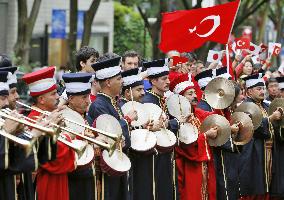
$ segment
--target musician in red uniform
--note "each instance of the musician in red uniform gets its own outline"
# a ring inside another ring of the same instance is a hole
[[[68,178],[67,173],[72,171],[76,168],[75,163],[75,152],[61,142],[57,142],[57,152],[55,147],[56,157],[54,160],[45,163],[41,165],[37,173],[36,184],[37,182],[37,194],[38,200],[69,200],[68,182]],[[49,67],[24,75],[23,80],[27,83],[29,87],[30,93],[34,101],[34,107],[43,111],[48,111],[50,112],[56,109],[57,107],[59,97],[56,90],[57,86],[54,77],[55,67]],[[28,117],[35,119],[42,114],[38,112],[33,110]],[[48,156],[48,160],[52,159],[51,156],[52,155],[51,148],[46,148],[50,150],[47,152]],[[51,138],[48,138],[47,145],[52,145]],[[65,134],[67,140],[71,141],[70,135]]]
[[[213,158],[212,153],[210,147],[207,142],[207,138],[215,138],[217,135],[217,128],[212,128],[204,133],[199,133],[198,137],[196,141],[190,144],[186,144],[181,142],[179,144],[175,149],[176,153],[176,161],[178,172],[178,184],[180,199],[183,200],[216,199],[216,193],[215,174]],[[170,90],[176,94],[184,95],[190,102],[194,111],[194,116],[189,117],[189,119],[180,119],[180,122],[189,122],[198,129],[199,129],[201,123],[211,112],[204,111],[198,108],[195,108],[197,101],[196,95],[193,82],[191,80],[191,74],[182,74],[174,79],[170,84]]]

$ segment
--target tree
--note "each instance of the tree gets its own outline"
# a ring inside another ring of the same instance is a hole
[[[72,71],[76,71],[75,64],[75,58],[74,54],[77,48],[76,44],[77,38],[77,31],[78,11],[78,0],[70,0],[70,20],[69,27],[70,27],[68,39],[68,45],[69,49],[68,56],[69,69]],[[88,10],[85,12],[84,17],[84,27],[82,39],[81,43],[81,47],[89,45],[90,38],[91,36],[91,29],[93,21],[101,0],[93,0]]]
[[[83,36],[81,44],[81,47],[88,45],[90,40],[91,32],[92,23],[93,21],[98,8],[101,1],[102,0],[93,0],[91,4],[89,9],[85,12],[84,19],[84,27]]]
[[[132,49],[137,51],[141,55],[145,57],[150,57],[149,49],[151,42],[147,31],[144,27],[143,20],[138,12],[135,12],[133,8],[121,4],[115,1],[114,8],[115,12],[114,13],[114,52],[122,55],[126,51]]]
[[[73,71],[74,72],[76,70],[75,65],[75,58],[74,53],[76,50],[77,31],[77,27],[78,9],[78,1],[76,0],[70,0],[70,10],[69,21],[70,21],[69,25],[68,44],[68,58],[69,70]]]
[[[29,62],[30,44],[34,27],[39,11],[41,3],[41,0],[34,0],[31,11],[29,17],[28,15],[27,4],[27,0],[19,0],[17,1],[18,5],[18,24],[17,35],[17,39],[16,43],[14,47],[14,51],[16,59],[16,63],[14,64],[20,64],[26,66],[28,66]]]

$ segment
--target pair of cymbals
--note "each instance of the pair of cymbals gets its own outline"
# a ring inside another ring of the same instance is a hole
[[[224,117],[220,115],[216,114],[211,114],[213,115],[210,115],[205,119],[201,125],[200,129],[202,133],[204,133],[211,129],[211,128],[218,127],[218,130],[216,138],[213,139],[209,138],[208,141],[209,145],[212,146],[220,146],[224,144],[229,140],[231,132],[231,129],[229,121]]]
[[[284,98],[278,98],[274,99],[271,103],[269,107],[269,115],[273,114],[273,112],[276,112],[274,111],[279,110],[282,115],[281,120],[277,121],[276,123],[281,126],[284,126],[284,113],[283,115],[284,109]]]
[[[236,108],[235,112],[243,112],[249,115],[251,119],[255,130],[261,125],[263,116],[260,108],[255,103],[251,102],[243,102]]]
[[[252,138],[253,137],[254,129],[253,123],[249,115],[243,112],[236,112],[232,114],[231,117],[230,123],[231,125],[236,124],[238,125],[239,129],[238,133],[234,135],[232,135],[233,143],[237,145],[244,145],[248,143]]]
[[[217,77],[209,82],[205,89],[205,98],[207,102],[212,108],[217,109],[224,109],[228,107],[233,103],[235,96],[235,90],[234,85],[232,81],[221,77]]]
[[[191,105],[188,99],[185,97],[181,95],[177,94],[173,94],[167,98],[167,107],[170,114],[175,117],[178,118],[182,116],[188,116],[191,112]]]

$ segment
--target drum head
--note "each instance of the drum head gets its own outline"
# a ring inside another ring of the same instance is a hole
[[[198,129],[196,127],[189,123],[182,123],[180,126],[179,135],[179,139],[182,143],[189,144],[190,144],[196,141],[198,137]]]
[[[68,107],[67,108],[61,111],[63,118],[67,118],[68,119],[73,120],[81,124],[86,124],[84,119],[81,114],[73,110]],[[66,128],[69,128],[79,133],[84,133],[85,129],[84,127],[77,125],[66,120],[65,119]]]
[[[175,145],[177,141],[177,139],[174,133],[167,129],[161,129],[160,131],[156,131],[155,133],[157,138],[157,145],[163,147],[170,147]]]
[[[135,110],[137,111],[138,119],[136,121],[132,121],[131,124],[133,126],[140,126],[147,123],[148,119],[147,117],[147,113],[145,112],[143,108],[143,104],[140,103],[135,101],[130,101],[126,103],[121,107],[121,108],[124,115],[125,115],[130,112],[130,111]]]
[[[175,117],[178,118],[181,116],[188,116],[191,112],[191,105],[187,98],[181,95],[177,94],[174,94],[167,98],[167,107],[170,114]]]
[[[77,165],[79,167],[90,164],[93,160],[95,155],[94,149],[92,145],[88,144],[87,143],[86,141],[78,140],[72,140],[72,144],[73,143],[77,145],[86,145],[86,147],[81,156],[78,158]]]
[[[104,161],[111,169],[116,171],[119,172],[125,172],[131,169],[131,163],[129,159],[125,154],[120,152],[117,150],[114,151],[112,155],[113,156],[109,156],[109,155],[108,151],[104,150],[102,153],[102,157]]]
[[[146,111],[148,116],[147,115],[147,119],[150,119],[154,121],[158,121],[160,118],[163,111],[162,110],[158,105],[151,103],[144,103],[143,106],[144,110]]]
[[[107,132],[121,136],[122,134],[122,129],[118,120],[114,117],[110,115],[106,114],[101,114],[96,120],[96,128]]]
[[[136,129],[131,132],[131,147],[133,150],[140,151],[147,151],[155,147],[157,142],[157,139],[155,133],[152,132],[147,130],[148,129]]]

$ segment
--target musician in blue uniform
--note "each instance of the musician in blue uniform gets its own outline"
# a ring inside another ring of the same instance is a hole
[[[253,138],[248,144],[244,145],[240,158],[239,163],[239,170],[240,192],[242,199],[268,199],[272,176],[272,152],[275,135],[274,126],[273,128],[272,122],[279,120],[282,114],[278,111],[273,112],[269,117],[268,112],[268,105],[263,102],[264,98],[265,86],[263,78],[263,74],[254,74],[243,79],[246,81],[247,98],[246,101],[255,103],[260,109],[262,113],[263,117],[261,125],[254,131]]]
[[[74,117],[72,120],[82,123],[85,121],[86,112],[90,103],[89,96],[91,89],[91,82],[92,74],[88,73],[67,73],[62,76],[66,89],[66,93],[68,98],[67,108],[63,110],[63,117],[65,112],[70,114]],[[69,173],[68,176],[69,196],[70,200],[82,199],[87,200],[95,200],[96,189],[95,182],[95,172],[94,165],[91,161],[87,166],[83,166],[82,168],[78,168],[74,171]],[[83,129],[78,130],[78,129],[75,130],[76,125],[73,129],[75,132],[86,135],[90,137],[94,137],[95,136]],[[75,139],[75,136],[71,134],[71,138]],[[68,118],[68,116],[65,117]]]
[[[100,115],[104,114],[108,114],[116,118],[119,122],[121,126],[125,140],[125,145],[123,149],[126,152],[130,146],[130,142],[129,125],[131,121],[137,118],[137,112],[133,111],[125,116],[124,117],[118,104],[118,97],[120,94],[122,87],[122,82],[120,63],[121,57],[110,59],[91,65],[94,69],[96,74],[96,78],[99,83],[101,87],[101,93],[98,93],[95,101],[91,105],[89,109],[87,118],[90,125],[95,125],[95,121]],[[102,174],[104,193],[103,195],[105,200],[127,200],[131,198],[130,195],[128,179],[127,174],[119,177],[114,176],[110,176],[105,173]]]
[[[169,69],[167,65],[168,60],[162,59],[149,62],[143,63],[143,65],[147,70],[149,80],[152,86],[152,89],[146,92],[142,102],[145,103],[152,103],[158,105],[168,117],[168,113],[167,110],[164,96],[165,92],[169,91],[169,83],[170,83],[168,75],[169,73]],[[155,166],[154,170],[155,178],[154,182],[156,191],[154,191],[157,200],[170,200],[175,199],[177,190],[176,185],[177,185],[176,178],[173,173],[175,170],[173,156],[173,151],[169,151],[171,152],[163,153],[159,152],[155,159]],[[161,129],[165,123],[166,128],[176,133],[179,127],[178,119],[168,119],[161,116],[160,123]]]
[[[273,152],[272,165],[272,179],[270,191],[271,199],[275,200],[279,200],[284,198],[284,173],[283,169],[284,163],[283,157],[284,149],[284,127],[283,125],[281,126],[275,127],[274,132],[275,130],[274,148]],[[281,94],[282,93],[281,99],[282,97],[284,100],[284,77],[278,77],[276,79],[279,85],[280,93]],[[283,113],[282,116],[283,118]]]

